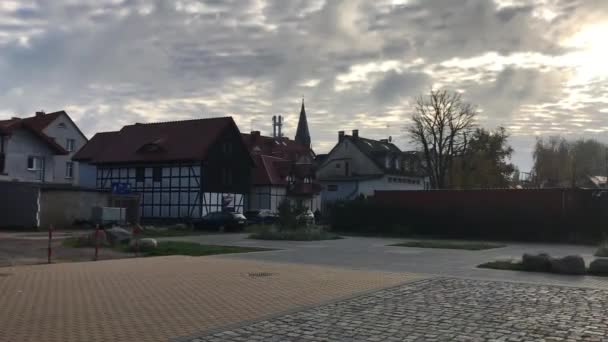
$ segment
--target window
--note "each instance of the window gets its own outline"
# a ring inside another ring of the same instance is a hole
[[[341,164],[340,163],[336,163],[336,168],[341,168]]]
[[[305,184],[310,184],[311,182],[311,178],[309,177],[304,177],[304,180],[303,180]]]
[[[145,168],[141,167],[137,167],[136,170],[136,181],[139,182],[143,182],[145,177]]]
[[[66,178],[70,179],[73,178],[73,162],[66,162],[65,177]]]
[[[156,182],[160,182],[162,178],[162,168],[160,167],[154,167],[153,170],[153,181]]]
[[[390,158],[389,156],[386,156],[385,161],[385,168],[388,169],[391,167]]]
[[[348,178],[350,170],[349,169],[349,162],[345,162],[345,176],[347,176]]]
[[[334,192],[338,190],[338,186],[333,184],[332,185],[328,185],[327,188],[328,191]]]
[[[75,144],[75,140],[73,139],[68,138],[66,141],[66,151],[70,152],[74,151]]]
[[[59,123],[58,126],[58,128],[66,128],[66,124],[64,123]]]
[[[41,170],[43,168],[44,164],[44,159],[40,157],[29,156],[27,162],[27,169],[33,171]]]

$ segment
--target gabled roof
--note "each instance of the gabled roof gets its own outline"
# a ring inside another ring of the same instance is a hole
[[[419,157],[417,152],[403,152],[394,144],[388,140],[376,140],[365,138],[358,136],[344,135],[341,141],[349,141],[362,153],[380,169],[383,174],[405,175],[412,176],[423,176],[420,170],[416,171],[400,169],[399,170],[395,168],[395,163],[391,161],[397,157],[414,164],[419,163]],[[328,160],[328,156],[319,158],[322,161],[319,163],[324,163]],[[387,155],[391,160],[388,168],[386,164],[386,159]],[[339,143],[333,148],[335,149],[341,144]],[[349,177],[356,177],[362,175],[353,175]],[[329,154],[330,156],[333,151],[333,149]]]
[[[96,133],[89,142],[84,145],[73,157],[72,159],[76,161],[90,161],[100,154],[103,149],[111,143],[112,139],[114,139],[120,133],[117,131],[113,131],[109,132],[104,132]]]
[[[51,117],[52,119],[45,124],[44,123],[48,120],[44,119],[40,116],[22,119],[20,118],[13,118],[0,121],[0,135],[9,135],[18,129],[24,129],[35,135],[57,154],[68,154],[68,152],[61,146],[55,142],[55,140],[48,136],[42,130],[59,115],[66,112],[61,111]]]
[[[276,138],[260,135],[259,132],[254,132],[250,133],[241,133],[242,139],[251,154],[261,154],[291,160],[296,160],[303,156],[309,156],[314,160],[314,152],[309,147],[296,142],[285,137],[280,138]],[[255,148],[259,148],[259,150],[254,150]]]
[[[88,144],[75,155],[74,160],[87,160],[93,163],[157,162],[164,161],[200,161],[206,159],[209,149],[227,128],[235,129],[238,135],[238,128],[231,117],[200,119],[157,123],[137,124],[125,126],[119,132],[107,132],[95,135]],[[162,148],[152,152],[141,148],[147,145],[158,143],[162,142]]]

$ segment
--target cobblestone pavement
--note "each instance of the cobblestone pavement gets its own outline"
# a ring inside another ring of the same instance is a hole
[[[77,263],[70,263],[0,268],[0,341],[20,342],[107,341],[167,341],[170,337],[190,335],[229,324],[256,319],[288,310],[299,309],[421,278],[410,274],[345,270],[328,267],[274,263],[242,259],[236,260],[216,257],[195,257],[174,256]]]
[[[414,341],[608,341],[608,291],[597,289],[521,284],[516,283],[448,278],[434,278],[407,284],[346,300],[322,306],[195,338],[188,338],[190,342],[233,341]]]

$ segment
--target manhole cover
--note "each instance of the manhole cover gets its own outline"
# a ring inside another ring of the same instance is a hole
[[[275,273],[263,272],[251,272],[253,273],[248,273],[248,276],[253,278],[268,277],[275,275],[276,275]]]

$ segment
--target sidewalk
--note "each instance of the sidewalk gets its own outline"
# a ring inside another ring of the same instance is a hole
[[[221,257],[192,257],[174,256],[77,263],[1,268],[0,277],[0,341],[165,341],[172,337],[193,335],[206,330],[341,298],[422,278],[418,275],[378,272],[343,270],[329,267],[286,264],[244,260],[233,260]]]

